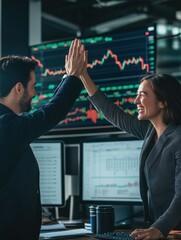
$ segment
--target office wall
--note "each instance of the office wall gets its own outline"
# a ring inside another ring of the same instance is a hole
[[[12,54],[27,55],[29,51],[28,41],[29,23],[29,0],[20,0],[16,1],[12,0],[1,0],[0,4],[1,4],[1,40],[0,45],[1,43],[1,56]]]

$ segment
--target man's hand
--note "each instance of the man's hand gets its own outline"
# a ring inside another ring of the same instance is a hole
[[[66,55],[65,63],[65,67],[67,75],[73,75],[77,77],[79,77],[81,74],[83,70],[84,67],[85,69],[85,51],[84,46],[79,39],[74,39],[76,40],[73,40],[69,49],[69,51],[68,55]]]
[[[136,229],[129,235],[132,237],[136,239],[136,240],[139,239],[147,240],[154,239],[158,239],[163,238],[163,236],[160,230],[157,229],[153,227],[151,227],[147,229]]]
[[[97,88],[95,84],[90,77],[87,71],[88,57],[88,51],[85,51],[84,45],[80,43],[82,42],[76,38],[72,43],[70,47],[68,57],[66,54],[66,60],[65,58],[66,63],[65,66],[67,75],[73,75],[79,77],[81,80],[89,95],[90,96],[92,96],[97,90]]]

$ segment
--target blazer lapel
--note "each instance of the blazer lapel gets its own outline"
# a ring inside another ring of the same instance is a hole
[[[151,141],[154,137],[155,133],[155,129],[153,127],[149,133],[148,131],[148,137],[146,137],[144,142],[143,145],[142,150],[140,154],[140,161],[141,161],[140,165],[141,163],[140,168],[140,172],[141,174],[143,167],[144,169],[145,162],[148,156],[149,152],[149,147],[151,143]]]
[[[159,154],[161,153],[164,146],[168,139],[168,135],[175,129],[175,126],[172,124],[170,124],[165,130],[155,144],[148,155],[146,160],[147,160],[146,163],[148,171],[149,169],[157,159]],[[145,151],[146,151],[148,147],[151,140],[151,139],[153,140],[154,135],[153,133],[150,137],[150,140],[146,146],[145,144]]]

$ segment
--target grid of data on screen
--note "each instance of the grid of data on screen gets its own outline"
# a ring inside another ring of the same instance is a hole
[[[40,183],[41,201],[42,205],[61,205],[64,203],[63,194],[62,195],[64,188],[62,178],[63,171],[62,170],[62,163],[63,161],[62,156],[62,152],[61,144],[63,143],[42,143],[38,142],[36,143],[32,143],[31,146],[38,163],[40,171]]]
[[[87,64],[88,71],[95,82],[101,89],[115,104],[124,108],[126,112],[133,114],[137,112],[135,104],[133,103],[137,90],[140,78],[144,75],[150,73],[154,73],[155,69],[155,27],[152,26],[141,30],[111,35],[88,38],[82,40],[89,52],[88,66]],[[72,41],[62,41],[53,43],[43,44],[31,47],[31,58],[38,60],[38,68],[36,72],[36,76],[37,82],[36,86],[37,90],[37,96],[33,100],[33,109],[35,110],[46,103],[52,96],[55,89],[59,83],[61,78],[65,73],[65,56]],[[98,113],[87,99],[87,94],[85,90],[82,90],[81,94],[65,119],[58,124],[57,128],[61,129],[88,128],[98,128],[104,126],[112,127],[103,117],[101,113]]]
[[[139,158],[140,152],[142,145],[142,141],[136,140],[132,141],[93,142],[83,143],[83,160],[82,173],[82,201],[103,201],[134,202],[140,202],[139,181]]]

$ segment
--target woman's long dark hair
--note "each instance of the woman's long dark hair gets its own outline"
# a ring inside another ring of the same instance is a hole
[[[156,95],[158,100],[164,103],[165,107],[164,117],[163,120],[166,125],[167,125],[172,122],[177,124],[181,124],[181,84],[173,77],[167,74],[153,74],[142,78],[141,82],[145,81],[145,80],[150,82]]]

